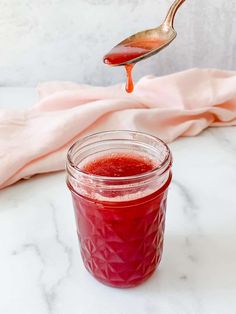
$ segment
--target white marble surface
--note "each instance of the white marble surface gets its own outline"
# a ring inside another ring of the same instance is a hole
[[[164,254],[159,270],[144,284],[134,289],[122,290],[107,287],[99,283],[89,275],[83,266],[78,247],[71,199],[64,182],[65,173],[37,176],[31,180],[21,182],[0,192],[0,314],[7,314],[131,314],[236,314],[236,151],[236,128],[212,128],[195,138],[180,139],[171,145],[174,156],[174,179],[170,189],[167,215]],[[36,95],[33,89],[7,89],[0,89],[0,106],[11,107],[28,105],[35,101]]]
[[[116,43],[131,33],[157,26],[165,16],[168,7],[173,0],[48,0],[0,0],[0,49],[1,53],[0,64],[0,86],[15,85],[25,85],[34,86],[39,80],[51,80],[60,79],[80,82],[106,85],[120,81],[125,77],[122,69],[110,69],[102,63],[102,56]],[[161,75],[193,67],[212,67],[236,70],[236,59],[235,55],[236,45],[236,8],[235,1],[215,0],[187,0],[178,13],[175,24],[178,36],[175,42],[163,52],[137,66],[134,71],[136,80],[144,75],[153,74]]]

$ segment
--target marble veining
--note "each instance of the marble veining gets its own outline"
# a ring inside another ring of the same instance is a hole
[[[54,278],[52,282],[47,281],[47,267],[49,268],[50,266],[47,260],[44,256],[40,248],[40,245],[35,242],[31,242],[25,243],[18,249],[12,251],[12,255],[15,256],[19,254],[25,254],[25,252],[29,252],[35,256],[41,265],[37,281],[37,284],[41,292],[42,297],[45,303],[48,313],[54,313],[54,304],[57,300],[57,290],[69,276],[72,265],[72,249],[61,240],[58,227],[56,215],[56,208],[52,201],[48,201],[48,210],[51,211],[51,222],[52,220],[55,241],[54,245],[59,245],[60,249],[65,256],[67,261],[64,267],[64,271]]]
[[[176,185],[176,186],[179,190],[184,199],[186,204],[183,208],[184,213],[190,217],[188,218],[192,218],[191,219],[196,217],[196,213],[197,207],[193,199],[193,196],[189,194],[189,192],[185,186],[176,180],[174,178],[172,181],[172,184]]]
[[[70,273],[70,272],[72,265],[72,249],[63,242],[60,238],[59,231],[57,223],[56,214],[56,209],[55,205],[51,202],[49,202],[50,207],[52,210],[52,219],[54,226],[55,234],[55,238],[57,243],[61,248],[63,252],[66,256],[67,262],[67,266],[64,271],[61,275],[53,284],[48,291],[43,287],[43,293],[48,309],[48,313],[53,313],[53,306],[57,296],[56,292],[60,285],[64,283],[62,282],[67,279]]]
[[[236,260],[236,203],[235,199],[236,167],[236,127],[210,128],[197,137],[179,139],[170,145],[174,157],[173,172],[173,180],[169,192],[167,210],[164,252],[161,264],[157,272],[144,284],[134,289],[116,289],[104,286],[95,280],[84,268],[80,254],[71,199],[66,187],[64,172],[37,176],[0,191],[0,313],[9,314],[21,313],[28,314],[154,314],[229,314],[236,313],[236,274],[235,270]],[[22,107],[33,102],[36,98],[34,89],[0,88],[0,106],[12,107],[17,103]]]

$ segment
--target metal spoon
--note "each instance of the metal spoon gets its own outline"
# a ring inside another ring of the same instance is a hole
[[[157,53],[161,50],[167,46],[174,40],[177,35],[176,31],[174,29],[173,24],[175,15],[178,9],[182,4],[186,0],[175,0],[171,6],[169,10],[163,23],[159,27],[139,32],[129,37],[121,42],[112,49],[108,54],[104,56],[104,63],[115,66],[118,66],[136,63]]]

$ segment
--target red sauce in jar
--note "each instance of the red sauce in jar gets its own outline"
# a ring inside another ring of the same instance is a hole
[[[142,196],[142,190],[138,192],[136,197],[118,198],[116,192],[108,195],[108,198],[100,199],[93,195],[86,197],[79,194],[69,185],[72,194],[77,222],[78,238],[79,236],[82,257],[86,268],[90,272],[100,281],[106,284],[117,287],[129,287],[134,286],[144,281],[153,273],[160,261],[163,247],[163,235],[164,231],[167,189],[171,178],[170,176],[166,183],[159,189],[151,192]],[[157,165],[150,159],[135,155],[116,154],[114,155],[109,155],[90,161],[82,167],[83,171],[96,176],[105,176],[121,178],[142,174],[152,171]]]
[[[155,168],[154,162],[150,159],[145,158],[141,156],[135,155],[131,156],[131,155],[124,154],[118,153],[120,154],[115,154],[106,156],[101,158],[98,158],[88,163],[83,167],[83,171],[87,172],[87,173],[99,176],[114,177],[123,177],[132,176],[148,172]]]

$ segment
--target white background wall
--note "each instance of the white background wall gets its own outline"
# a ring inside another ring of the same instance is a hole
[[[131,33],[160,24],[172,0],[0,0],[0,85],[26,85],[33,86],[40,81],[57,79],[104,85],[121,81],[125,78],[122,69],[112,69],[102,64],[102,56],[116,43]],[[178,37],[172,45],[158,55],[138,65],[135,70],[136,79],[142,75],[149,74],[161,75],[191,67],[214,67],[236,70],[236,0],[186,0],[176,17],[175,27],[178,33]]]

